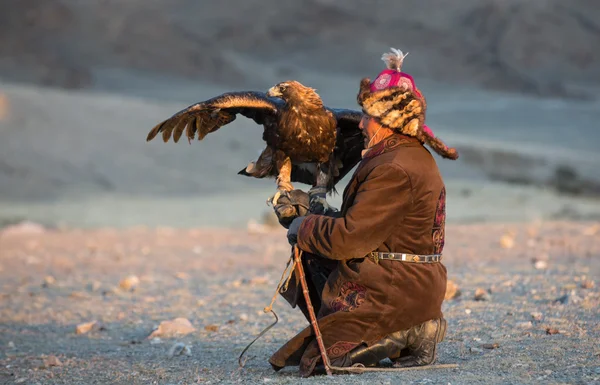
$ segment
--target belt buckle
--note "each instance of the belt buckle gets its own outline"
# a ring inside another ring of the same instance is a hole
[[[371,252],[371,255],[375,263],[375,264],[379,264],[379,253],[377,252]]]

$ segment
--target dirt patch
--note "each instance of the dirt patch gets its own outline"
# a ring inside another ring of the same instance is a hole
[[[241,371],[236,360],[244,347],[273,319],[261,311],[269,302],[290,253],[283,229],[258,234],[242,231],[205,229],[136,228],[119,231],[112,229],[27,232],[0,235],[0,383],[122,384],[259,383],[290,383],[298,381],[295,367],[274,373],[267,362],[268,357],[288,339],[308,324],[298,309],[292,309],[279,297],[274,308],[282,321],[249,349],[249,361]],[[440,345],[438,363],[458,363],[458,369],[410,372],[397,376],[405,383],[594,383],[600,380],[599,318],[600,292],[597,280],[600,275],[600,223],[552,223],[536,224],[497,224],[448,226],[444,263],[460,293],[444,303],[443,309],[450,326],[446,339]],[[395,383],[397,379],[388,373],[336,376],[328,384]],[[148,338],[163,321],[185,318],[186,333]],[[96,322],[86,333],[77,334],[77,326],[89,322]],[[137,284],[123,288],[119,283],[135,274]]]

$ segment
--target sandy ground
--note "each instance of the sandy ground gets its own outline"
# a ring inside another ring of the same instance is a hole
[[[274,305],[281,322],[251,347],[245,369],[238,369],[237,358],[247,343],[272,321],[261,309],[268,305],[289,254],[283,230],[255,227],[242,231],[201,228],[181,230],[166,227],[154,228],[36,231],[36,227],[15,231],[5,230],[0,237],[0,384],[103,384],[298,383],[296,367],[275,374],[267,363],[268,356],[307,324],[298,309],[292,309],[280,297]],[[458,363],[458,369],[320,377],[301,380],[307,383],[390,384],[397,383],[434,384],[555,383],[600,384],[600,281],[600,222],[540,222],[509,225],[505,224],[449,225],[444,259],[451,279],[459,286],[460,295],[443,303],[443,309],[450,326],[446,339],[440,346],[439,363]],[[195,329],[184,335],[147,338],[161,322],[180,317],[188,319]],[[169,357],[169,351],[178,341],[190,347],[189,355]],[[77,325],[98,321],[89,333],[76,334]],[[131,287],[119,283],[132,274],[138,278],[126,281]],[[483,300],[475,300],[476,289],[482,289]]]

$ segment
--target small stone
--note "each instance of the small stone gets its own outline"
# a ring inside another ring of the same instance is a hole
[[[44,282],[42,283],[42,287],[46,288],[50,286],[55,284],[56,283],[56,279],[52,276],[47,276],[44,278]]]
[[[232,287],[237,288],[241,287],[242,283],[242,281],[240,280],[235,280],[237,281],[233,281],[231,284]]]
[[[207,325],[203,328],[207,331],[212,332],[217,332],[219,329],[218,325],[210,324],[212,325]]]
[[[581,288],[586,289],[591,289],[595,287],[595,282],[591,280],[584,280],[581,285]]]
[[[138,286],[140,281],[138,277],[134,275],[130,275],[120,281],[119,286],[122,289],[127,291],[131,291],[135,290],[137,286]]]
[[[545,370],[544,372],[547,376],[553,373],[552,370]]]
[[[480,354],[483,353],[483,349],[472,347],[470,349],[471,354],[472,353],[476,353]]]
[[[474,299],[477,301],[488,301],[490,300],[490,296],[488,292],[485,290],[481,288],[477,288],[475,292]]]
[[[577,287],[577,285],[575,284],[565,284],[563,287],[564,290],[575,290]]]
[[[201,246],[195,246],[194,248],[193,246],[192,252],[197,255],[202,254],[203,250],[203,247]]]
[[[547,269],[548,265],[548,263],[544,260],[538,260],[534,262],[534,265],[535,269],[539,270],[543,270]]]
[[[461,294],[461,292],[458,285],[453,281],[452,280],[448,280],[446,289],[445,300],[450,300],[459,297]]]
[[[90,292],[95,292],[99,290],[101,286],[101,283],[97,281],[96,281],[89,283],[87,286],[87,290],[92,291]]]
[[[465,308],[465,312],[468,316],[468,314],[471,314],[472,310],[467,308],[466,310]]]
[[[176,319],[162,322],[159,325],[147,338],[150,339],[160,336],[165,337],[188,334],[196,331],[196,329],[187,318],[176,318]]]
[[[70,298],[75,299],[86,299],[90,297],[86,294],[82,292],[74,291],[69,296]]]
[[[187,345],[183,343],[179,342],[177,343],[176,343],[170,348],[168,352],[168,356],[172,358],[173,357],[183,355],[187,356],[191,356],[191,348]]]
[[[19,384],[24,383],[27,381],[27,378],[20,378],[15,380],[15,384]]]
[[[22,222],[12,225],[0,229],[0,233],[4,236],[16,236],[27,235],[42,234],[46,232],[46,228],[42,225],[34,222],[28,221],[22,221]]]
[[[188,280],[190,275],[184,272],[179,272],[175,274],[175,277],[181,280]]]
[[[555,328],[549,328],[551,327],[547,328],[546,329],[546,334],[548,335],[552,335],[559,334],[560,332],[559,330]]]
[[[54,355],[50,355],[50,356],[44,358],[43,361],[43,367],[46,368],[52,367],[55,366],[62,366],[62,364],[60,360],[55,356]]]
[[[241,321],[245,322],[248,321],[249,317],[248,314],[244,313],[241,313],[239,317]]]
[[[196,301],[196,305],[199,307],[202,307],[206,305],[206,301],[201,299],[200,299]]]
[[[583,231],[583,234],[587,236],[593,236],[597,234],[600,230],[600,224],[596,224],[587,228]]]
[[[151,345],[161,344],[162,342],[161,338],[157,337],[155,337],[151,339],[150,342]]]
[[[495,349],[499,348],[500,345],[497,343],[487,343],[482,345],[482,348],[487,349]]]
[[[514,235],[510,234],[504,234],[500,239],[500,246],[505,249],[510,249],[514,247],[515,243],[514,239]]]
[[[531,321],[526,321],[528,322],[520,322],[516,324],[517,328],[524,329],[529,329],[533,327],[533,325]]]
[[[16,348],[14,343],[13,341],[9,341],[7,345],[9,349],[14,349]]]
[[[536,321],[539,321],[543,318],[543,314],[540,312],[532,312],[531,315],[532,319]]]
[[[92,330],[96,325],[97,323],[97,321],[93,321],[85,323],[84,323],[77,325],[76,330],[76,334],[85,334]]]
[[[566,294],[556,299],[553,303],[556,304],[568,304],[570,299],[568,294]]]
[[[268,282],[268,277],[263,276],[261,277],[255,277],[251,279],[249,283],[252,285],[260,285],[267,284]]]

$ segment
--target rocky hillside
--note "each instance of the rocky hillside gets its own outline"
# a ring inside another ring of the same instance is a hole
[[[358,76],[373,76],[381,69],[380,54],[391,46],[411,51],[405,69],[418,76],[453,83],[479,85],[490,88],[542,95],[577,96],[576,84],[600,84],[600,8],[595,0],[571,0],[567,3],[559,0],[464,0],[457,2],[434,0],[365,1],[353,0],[245,0],[200,2],[192,0],[98,0],[94,1],[58,0],[5,0],[0,3],[0,79],[72,88],[94,86],[96,69],[118,68],[234,85],[252,84],[252,76],[243,63],[246,58],[271,64],[283,77],[292,77],[296,68],[307,68],[327,72],[341,72]]]

